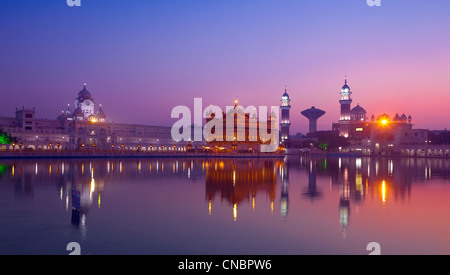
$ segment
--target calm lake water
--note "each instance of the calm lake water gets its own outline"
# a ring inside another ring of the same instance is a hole
[[[315,158],[289,157],[285,159],[133,159],[35,160],[0,160],[0,254],[69,254],[65,247],[71,242],[79,242],[82,254],[229,254],[234,255],[257,254],[370,254],[366,249],[369,242],[379,242],[382,254],[450,254],[450,161],[441,159],[371,158]]]

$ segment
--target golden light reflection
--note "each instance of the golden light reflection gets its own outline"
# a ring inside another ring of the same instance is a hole
[[[90,187],[90,191],[92,194],[95,190],[95,180],[96,179],[92,178]]]
[[[98,197],[98,208],[102,207],[101,206],[101,195],[99,192]]]
[[[254,212],[255,210],[255,197],[253,197],[252,202],[252,208]]]
[[[237,171],[233,170],[233,187],[235,185],[236,181],[236,172]]]
[[[91,179],[90,188],[90,200],[92,200],[92,195],[95,190],[95,179],[93,178]]]
[[[12,169],[12,175],[14,178],[15,172],[15,167],[13,164]]]
[[[386,187],[386,183],[383,179],[382,186],[382,197],[383,205],[385,205],[386,201],[386,191],[387,193]]]
[[[357,173],[356,176],[355,181],[356,187],[356,191],[361,192],[359,193],[364,194],[363,192],[362,175],[361,173]]]
[[[273,201],[271,201],[271,213],[273,216]]]
[[[210,199],[209,202],[209,208],[208,206],[209,210],[209,215],[211,215],[211,213],[212,203]]]
[[[234,221],[236,221],[237,217],[237,204],[234,204],[233,207],[233,211]]]

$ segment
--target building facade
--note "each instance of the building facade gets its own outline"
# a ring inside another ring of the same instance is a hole
[[[75,100],[74,111],[70,110],[70,105],[55,119],[44,119],[36,118],[35,108],[31,109],[24,108],[16,110],[15,117],[0,117],[0,129],[17,138],[17,143],[12,145],[0,145],[0,150],[20,149],[37,150],[118,150],[151,151],[164,151],[185,150],[188,142],[174,142],[171,136],[171,127],[118,123],[108,121],[107,117],[100,104],[98,109],[94,100],[85,83],[83,88],[78,94]]]
[[[401,146],[408,145],[423,145],[427,143],[428,137],[428,129],[413,129],[412,119],[411,115],[407,116],[403,113],[402,115],[397,114],[392,118],[386,114],[382,114],[377,116],[373,115],[368,120],[366,110],[358,104],[354,108],[350,108],[352,100],[351,95],[352,93],[346,79],[345,84],[341,89],[339,102],[341,106],[340,118],[338,122],[332,124],[332,130],[338,132],[340,136],[344,137],[349,139],[351,146],[347,149],[361,151],[367,154],[394,154],[400,151]]]
[[[205,136],[207,144],[206,149],[222,151],[249,152],[262,152],[262,145],[274,145],[275,150],[278,150],[279,142],[279,133],[277,117],[273,110],[268,116],[266,120],[260,120],[257,115],[256,108],[251,110],[244,109],[242,106],[238,106],[238,102],[236,99],[234,107],[216,116],[215,111],[211,107],[206,114],[206,136]],[[214,125],[210,130],[208,125]]]

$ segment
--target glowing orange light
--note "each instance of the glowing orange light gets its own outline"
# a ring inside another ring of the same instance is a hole
[[[381,122],[381,124],[385,125],[389,122],[385,119],[383,119]]]

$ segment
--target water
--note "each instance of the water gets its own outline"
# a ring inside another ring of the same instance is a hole
[[[369,254],[366,248],[369,242],[379,242],[382,254],[450,254],[450,185],[448,181],[450,166],[449,160],[438,159],[372,158],[314,158],[291,157],[284,159],[148,159],[22,160],[0,160],[0,254],[69,254],[65,247],[71,242],[79,242],[82,254],[228,254],[234,255],[317,254]]]

